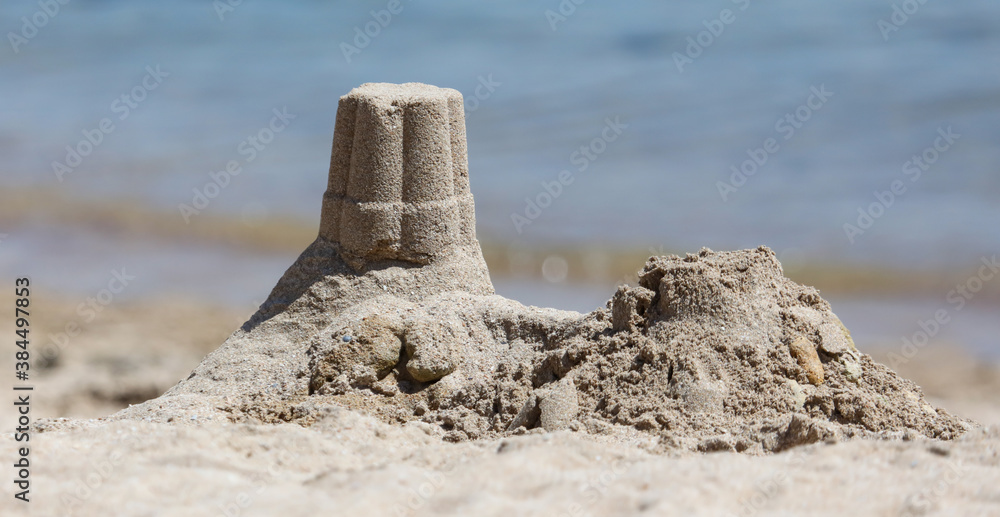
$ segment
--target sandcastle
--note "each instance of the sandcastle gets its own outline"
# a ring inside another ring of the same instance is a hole
[[[309,426],[324,406],[344,406],[365,411],[393,424],[420,421],[434,425],[444,440],[457,441],[517,433],[565,430],[607,434],[645,433],[663,449],[732,450],[754,453],[778,451],[800,444],[859,436],[890,438],[953,438],[972,425],[927,404],[918,388],[856,349],[848,331],[815,289],[787,280],[773,252],[765,247],[724,253],[705,249],[686,256],[651,257],[639,274],[639,286],[621,286],[606,306],[587,314],[526,306],[495,295],[475,233],[474,205],[469,185],[462,97],[457,91],[412,83],[403,85],[365,84],[341,98],[336,121],[328,187],[323,199],[319,236],[284,274],[258,312],[190,375],[163,396],[189,401],[169,408],[208,408],[209,417],[233,421],[296,422]],[[174,419],[155,399],[122,413],[125,418]]]

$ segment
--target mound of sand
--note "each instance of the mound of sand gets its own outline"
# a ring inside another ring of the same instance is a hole
[[[473,200],[469,188],[462,104],[459,92],[422,85],[367,84],[341,98],[319,236],[284,275],[259,311],[185,380],[159,398],[120,413],[118,417],[163,421],[192,417],[245,423],[296,422],[309,427],[332,406],[359,409],[393,425],[417,421],[439,427],[445,440],[457,441],[563,429],[599,434],[652,436],[661,450],[772,452],[807,443],[857,437],[952,439],[973,426],[926,403],[919,388],[857,350],[847,330],[816,290],[787,280],[773,252],[766,248],[650,258],[641,272],[639,286],[619,288],[606,307],[587,314],[530,307],[495,295],[475,235]]]

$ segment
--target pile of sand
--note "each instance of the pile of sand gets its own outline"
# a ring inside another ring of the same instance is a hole
[[[802,444],[851,437],[911,438],[918,435],[949,440],[970,428],[967,423],[927,404],[918,387],[856,350],[850,335],[816,291],[785,279],[772,251],[763,249],[716,253],[706,249],[695,255],[651,258],[641,273],[640,287],[621,287],[607,307],[586,315],[527,307],[501,297],[448,292],[414,302],[385,294],[351,306],[303,345],[308,362],[295,376],[303,380],[296,391],[249,396],[230,409],[234,421],[294,421],[309,425],[320,407],[328,404],[358,409],[395,424],[417,420],[442,427],[446,440],[492,438],[539,428],[548,431],[567,429],[603,434],[642,431],[656,436],[662,448],[770,452]]]
[[[816,290],[787,280],[773,252],[766,248],[650,258],[639,276],[639,287],[621,287],[604,308],[587,314],[529,307],[495,295],[475,235],[473,202],[469,189],[461,95],[452,90],[410,85],[364,85],[341,99],[319,237],[284,275],[258,313],[189,376],[162,397],[123,412],[118,417],[165,421],[186,417],[243,422],[295,422],[308,426],[332,406],[359,409],[389,423],[423,422],[439,427],[445,440],[456,441],[565,429],[596,434],[649,435],[661,450],[772,452],[807,443],[857,437],[952,439],[972,425],[927,404],[918,388],[857,350],[847,330]]]

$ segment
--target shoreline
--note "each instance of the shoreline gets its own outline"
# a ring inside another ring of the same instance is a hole
[[[21,228],[35,234],[62,228],[129,243],[138,241],[159,246],[168,254],[172,248],[208,248],[241,257],[249,253],[262,256],[294,257],[316,238],[317,223],[286,217],[260,217],[260,213],[241,216],[205,213],[188,225],[178,214],[151,209],[136,200],[122,199],[108,201],[68,197],[57,190],[44,188],[16,188],[8,191],[10,197],[0,208],[0,225],[8,235],[5,240],[15,240]],[[493,278],[500,280],[542,280],[554,284],[584,283],[616,285],[635,281],[635,275],[651,255],[695,253],[695,249],[649,248],[605,244],[589,245],[578,243],[517,243],[480,236],[483,252]],[[789,258],[782,262],[786,276],[799,283],[813,286],[830,296],[863,296],[874,299],[902,296],[937,296],[946,299],[955,288],[976,276],[983,264],[973,260],[973,267],[942,269],[908,269],[886,265],[867,265]],[[1000,282],[982,282],[982,290],[975,293],[976,299],[1000,304]],[[44,212],[30,209],[41,204],[49,208]],[[546,267],[546,259],[552,259],[555,268]]]

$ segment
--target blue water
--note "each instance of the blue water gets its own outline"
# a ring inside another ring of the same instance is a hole
[[[315,222],[325,185],[337,98],[361,83],[418,81],[459,89],[466,97],[471,176],[480,236],[522,247],[543,244],[627,245],[640,249],[731,249],[768,244],[784,258],[910,268],[970,268],[1000,248],[1000,3],[993,0],[929,0],[885,41],[876,23],[893,15],[892,1],[815,2],[736,0],[614,3],[588,0],[553,28],[545,14],[560,2],[409,2],[348,62],[341,49],[390,2],[245,1],[220,18],[210,1],[70,0],[55,16],[41,15],[38,2],[3,2],[0,14],[0,201],[17,186],[45,186],[98,200],[125,196],[174,213],[232,159],[243,169],[205,209],[212,214],[290,215]],[[226,250],[136,250],[111,242],[64,238],[65,229],[6,237],[3,270],[33,270],[85,293],[101,285],[111,268],[132,263],[155,293],[163,285],[213,293],[221,300],[256,301],[293,256],[249,258]],[[606,299],[606,288],[569,287],[561,293],[500,281],[500,290],[531,303],[562,299],[564,307],[586,310]],[[78,167],[58,181],[51,165],[107,117],[116,126]],[[781,147],[724,202],[716,186],[770,137]],[[573,182],[520,233],[510,219],[564,170],[572,171]],[[962,135],[915,182],[902,172],[905,161],[933,145],[940,128]],[[857,222],[859,207],[869,207],[897,179],[907,187],[852,244],[843,224]],[[732,10],[733,21],[680,72],[674,60],[725,9]],[[774,124],[807,102],[814,87],[834,92],[787,141]],[[296,117],[249,161],[238,146],[270,123],[273,109],[284,109]],[[628,125],[583,171],[574,152],[600,135],[610,117]],[[120,97],[141,85],[149,66],[169,75],[122,116]],[[10,34],[21,34],[24,18],[46,21],[29,40],[12,44]],[[267,270],[255,281],[223,281],[234,266],[245,272]]]
[[[239,213],[248,208],[315,219],[325,184],[337,98],[360,83],[418,81],[453,87],[473,98],[481,77],[501,83],[467,115],[472,180],[482,236],[518,242],[594,242],[691,249],[706,245],[720,250],[763,244],[804,257],[922,267],[968,266],[1000,245],[1000,3],[990,0],[927,1],[885,42],[876,23],[892,14],[891,2],[848,0],[838,2],[746,1],[616,3],[587,1],[552,30],[544,12],[557,9],[558,2],[402,2],[403,9],[348,64],[341,49],[388,2],[242,2],[220,20],[210,1],[142,2],[73,0],[15,52],[10,45],[0,45],[0,148],[3,185],[48,185],[94,197],[126,195],[173,210],[230,160],[241,160],[243,171],[210,205],[208,211]],[[60,184],[50,166],[105,116],[114,119],[116,130]],[[782,148],[725,203],[715,186],[768,137],[777,137]],[[574,182],[519,235],[510,218],[564,169],[574,172]],[[908,190],[851,244],[842,228],[896,179],[906,179]],[[962,137],[914,183],[900,172],[909,157],[933,144],[937,129],[950,126]],[[600,134],[606,118],[618,116],[629,127],[582,173],[570,160],[573,152]],[[727,7],[736,19],[680,73],[672,57]],[[236,146],[269,123],[272,109],[285,107],[297,117],[247,164]],[[835,94],[786,142],[774,122],[807,101],[812,85]],[[110,103],[142,82],[146,66],[157,66],[170,75],[121,121]],[[39,10],[38,4],[6,2],[0,5],[0,31],[20,33],[22,20]]]

